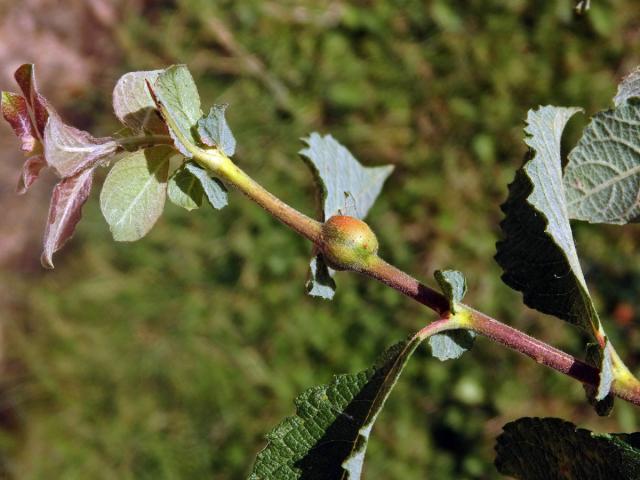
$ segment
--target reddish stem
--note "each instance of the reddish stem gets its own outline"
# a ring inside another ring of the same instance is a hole
[[[600,373],[598,369],[562,351],[467,306],[461,306],[470,313],[471,317],[466,327],[471,330],[513,350],[521,353],[546,366],[594,387],[598,386]],[[409,275],[384,261],[380,260],[371,265],[371,269],[361,272],[401,292],[433,310],[445,319],[433,323],[423,329],[425,333],[430,331],[430,327],[440,330],[442,324],[449,315],[449,301],[444,295],[428,287]],[[640,405],[640,389],[635,383],[631,385],[613,382],[612,391],[615,395],[636,405]]]

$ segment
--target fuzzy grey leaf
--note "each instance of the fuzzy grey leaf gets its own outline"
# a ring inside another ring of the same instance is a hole
[[[223,183],[218,179],[211,177],[207,171],[198,165],[192,162],[188,162],[185,166],[186,169],[198,179],[210,204],[215,208],[219,210],[225,207],[228,203],[228,199],[227,190]]]
[[[214,105],[211,109],[208,115],[202,118],[198,122],[198,131],[201,141],[207,145],[221,149],[223,153],[230,157],[234,155],[236,146],[236,141],[227,123],[225,116],[225,112],[227,108],[226,104],[222,105]]]

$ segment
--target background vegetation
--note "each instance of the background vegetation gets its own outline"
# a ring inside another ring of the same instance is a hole
[[[470,284],[467,302],[576,355],[582,355],[582,338],[572,328],[522,307],[520,297],[499,281],[500,270],[492,259],[506,188],[525,153],[521,130],[527,110],[540,104],[579,105],[590,114],[609,105],[619,78],[640,63],[640,11],[632,0],[594,1],[588,16],[575,16],[570,1],[480,1],[295,2],[183,0],[125,6],[113,35],[120,61],[105,67],[97,87],[67,106],[68,116],[100,135],[117,127],[110,113],[110,90],[121,73],[187,62],[196,79],[204,104],[229,102],[228,119],[238,141],[237,162],[280,197],[308,212],[314,211],[311,175],[297,155],[301,138],[313,130],[332,134],[367,165],[394,163],[397,168],[368,219],[380,238],[382,256],[429,282],[436,267],[463,270]],[[6,297],[1,307],[5,353],[0,395],[0,446],[4,475],[9,478],[216,478],[243,478],[264,442],[263,435],[293,410],[292,399],[307,387],[328,381],[333,373],[364,369],[386,347],[432,319],[430,313],[394,292],[356,275],[337,275],[339,289],[333,303],[308,297],[303,290],[310,247],[242,197],[232,193],[228,209],[186,212],[170,204],[151,234],[136,244],[114,244],[94,198],[86,208],[80,230],[51,273],[29,268],[5,268],[0,274]],[[610,419],[597,419],[585,401],[581,385],[481,339],[461,360],[440,364],[424,347],[414,356],[375,428],[365,467],[366,478],[496,478],[492,446],[504,423],[523,415],[559,416],[599,431],[634,431],[639,428],[637,411],[620,401]],[[640,272],[637,260],[638,228],[575,226],[577,242],[593,293],[600,304],[607,330],[635,369],[640,361],[636,306]],[[585,117],[570,124],[569,142],[574,141]]]

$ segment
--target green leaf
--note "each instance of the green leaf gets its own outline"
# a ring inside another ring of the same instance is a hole
[[[560,139],[566,122],[578,109],[546,106],[534,111],[529,111],[525,132],[528,136],[525,141],[531,148],[531,157],[516,174],[515,180],[510,184],[508,200],[501,207],[506,216],[501,223],[504,239],[497,243],[496,259],[504,271],[502,278],[511,287],[522,292],[527,305],[544,313],[551,314],[583,328],[594,335],[602,330],[598,316],[590,298],[578,258],[567,214],[561,176]]]
[[[560,149],[561,137],[565,124],[579,109],[548,106],[529,111],[525,132],[527,136],[525,141],[530,148],[530,157],[516,174],[515,180],[510,184],[508,200],[501,207],[506,216],[501,223],[504,238],[497,245],[496,259],[504,271],[502,278],[507,285],[523,293],[525,303],[532,308],[559,318],[581,327],[595,339],[607,339],[589,294],[579,262],[570,226],[562,180]],[[608,393],[609,379],[603,377],[598,395]]]
[[[459,358],[463,353],[472,347],[476,335],[474,332],[466,330],[456,330],[433,335],[429,338],[428,342],[431,348],[432,355],[442,361]],[[457,304],[461,302],[467,290],[466,280],[464,276],[461,272],[453,270],[437,270],[434,275],[443,293],[448,299],[450,303],[450,312],[454,315],[458,313]]]
[[[456,314],[456,304],[460,303],[466,293],[467,289],[466,279],[461,272],[454,270],[437,270],[434,275],[443,293],[448,299],[450,303],[450,312]]]
[[[168,127],[177,149],[187,158],[192,158],[191,147],[198,144],[195,134],[196,126],[202,115],[200,98],[194,81],[186,65],[174,65],[160,73],[152,87],[152,92]]]
[[[636,479],[640,478],[640,434],[599,434],[577,427],[573,424],[557,418],[522,418],[503,426],[503,433],[497,438],[495,463],[500,473],[514,477],[520,480],[546,480],[550,479],[581,480],[587,479],[591,480]]]
[[[140,71],[125,73],[117,82],[113,92],[113,107],[116,115],[123,124],[131,129],[133,133],[139,134],[144,132],[159,133],[166,133],[166,127],[161,118],[147,86],[147,82],[153,85],[163,70],[155,70],[151,71]]]
[[[128,154],[111,169],[104,183],[100,198],[101,209],[115,240],[120,241],[134,241],[143,237],[152,227],[163,211],[166,194],[170,159],[176,153],[170,146],[157,146]]]
[[[379,194],[385,181],[393,170],[394,166],[366,167],[362,166],[345,147],[340,144],[330,135],[323,136],[313,132],[309,137],[303,140],[308,146],[299,153],[310,167],[320,191],[322,206],[322,221],[326,220],[332,216],[340,213],[362,219],[366,216]],[[315,256],[311,261],[309,278],[307,282],[307,290],[310,295],[331,299],[335,291],[335,283],[327,281],[326,271],[331,277],[334,272],[328,268],[320,256]],[[321,274],[321,279],[316,275]]]
[[[340,213],[362,219],[366,216],[379,194],[385,181],[392,172],[394,167],[390,165],[375,167],[364,167],[354,158],[350,152],[330,135],[322,136],[317,133],[312,133],[309,137],[303,140],[308,146],[299,152],[312,170],[320,188],[323,207],[323,221],[336,214]]]
[[[467,330],[456,330],[442,333],[431,336],[428,341],[433,356],[442,361],[460,358],[464,353],[472,348],[476,334]]]
[[[202,118],[198,121],[197,128],[201,141],[207,145],[219,148],[226,155],[230,157],[234,155],[236,146],[236,141],[227,123],[225,116],[225,112],[228,105],[225,104],[221,105],[214,105],[207,116]]]
[[[591,120],[578,143],[570,153],[564,176],[568,212],[570,218],[597,223],[623,224],[638,221],[640,217],[640,130],[640,100],[629,98],[637,94],[637,85],[640,81],[636,79],[616,97],[616,102],[621,102],[613,109],[597,113]]]
[[[183,208],[189,211],[199,208],[202,204],[204,195],[204,191],[199,180],[194,175],[184,168],[180,168],[169,180],[167,192],[169,198],[174,204]]]
[[[215,208],[219,210],[225,207],[228,203],[227,190],[223,183],[219,180],[210,176],[207,170],[192,162],[188,162],[185,167],[188,171],[198,179],[210,204]]]
[[[418,335],[390,347],[380,358],[373,367],[357,374],[337,375],[330,384],[309,389],[296,399],[296,416],[288,417],[266,436],[269,442],[265,449],[258,454],[250,480],[343,479],[356,480],[360,478],[367,444],[373,425],[377,417],[409,358],[422,340]]]

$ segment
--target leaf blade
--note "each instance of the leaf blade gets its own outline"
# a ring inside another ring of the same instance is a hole
[[[224,154],[230,157],[234,155],[236,146],[236,141],[226,120],[225,113],[228,105],[224,104],[222,105],[214,105],[210,110],[208,115],[198,120],[197,129],[202,142],[210,146],[220,148]]]
[[[623,224],[638,221],[640,214],[640,106],[638,99],[626,100],[612,109],[597,113],[586,127],[580,140],[570,153],[563,180],[567,195],[567,204],[570,218],[595,223]],[[623,95],[633,95],[630,91]],[[624,97],[616,97],[617,101]]]
[[[524,304],[543,313],[550,314],[584,329],[603,349],[606,343],[606,335],[589,294],[573,240],[562,180],[560,149],[561,136],[567,122],[579,109],[546,106],[528,112],[525,141],[531,154],[510,185],[507,201],[501,207],[505,215],[500,225],[504,238],[497,243],[496,261],[503,269],[502,279],[510,287],[523,293]],[[610,378],[603,378],[597,396],[605,395],[610,387]]]
[[[363,167],[350,152],[330,135],[322,136],[314,131],[309,137],[303,139],[307,147],[298,152],[312,172],[320,192],[321,214],[323,221],[339,213],[363,219],[369,211],[379,194],[385,181],[395,168],[391,165],[376,167]],[[335,282],[330,278],[335,272],[326,265],[320,255],[315,255],[310,262],[310,268],[306,288],[310,295],[331,300],[335,292]]]
[[[151,71],[141,71],[129,72],[121,76],[114,87],[113,96],[113,108],[118,119],[125,125],[137,133],[149,132],[154,133],[166,133],[166,127],[159,115],[156,104],[145,82],[154,83],[163,70],[153,70]]]
[[[53,254],[57,251],[71,238],[80,219],[82,208],[89,196],[93,179],[93,169],[88,169],[79,173],[75,176],[63,179],[55,186],[52,195],[48,217],[44,235],[41,263],[46,268],[53,268]]]
[[[204,191],[198,179],[186,169],[180,168],[169,180],[167,191],[168,197],[174,204],[189,211],[199,208],[202,204],[204,196]]]
[[[21,143],[21,150],[25,152],[32,152],[38,143],[37,135],[33,126],[31,120],[26,99],[20,95],[2,90],[0,100],[0,110],[4,119],[9,123]]]
[[[46,167],[47,165],[46,161],[43,155],[36,155],[27,159],[24,164],[21,176],[20,176],[16,190],[19,195],[24,194],[37,179],[42,169]]]
[[[287,418],[268,435],[269,444],[258,455],[250,479],[254,480],[287,479],[315,479],[338,478],[356,480],[360,478],[367,442],[375,421],[406,363],[423,338],[416,335],[389,348],[371,368],[357,374],[336,376],[329,385],[311,388],[296,398],[296,416]],[[298,451],[293,451],[296,445],[303,447]]]
[[[542,312],[554,315],[595,334],[602,328],[589,296],[573,239],[565,204],[561,178],[560,137],[565,124],[578,110],[574,108],[542,107],[538,110],[529,111],[526,143],[535,153],[516,174],[516,178],[509,187],[509,197],[502,207],[505,217],[501,223],[504,238],[497,243],[496,259],[503,270],[503,280],[511,287],[522,292],[527,305]]]
[[[220,180],[210,176],[207,170],[192,162],[187,162],[185,167],[193,176],[197,178],[200,183],[209,202],[214,208],[219,210],[228,205],[228,199],[227,190],[223,183]]]
[[[395,168],[391,165],[375,167],[364,167],[356,160],[350,152],[330,135],[322,136],[315,132],[303,140],[308,146],[299,152],[312,170],[321,189],[323,221],[340,212],[362,219],[366,216],[380,192],[385,181]]]
[[[617,92],[614,98],[614,103],[616,107],[623,106],[629,99],[640,97],[640,67],[638,67],[625,77],[618,86]]]
[[[113,167],[106,178],[100,198],[100,204],[102,212],[116,241],[134,241],[140,239],[149,232],[163,211],[167,189],[168,175],[170,159],[175,153],[172,148],[165,146],[157,146],[128,154]]]
[[[50,110],[44,133],[44,154],[48,165],[52,167],[60,177],[64,178],[76,175],[81,171],[96,166],[99,162],[116,153],[118,146],[117,142],[110,137],[98,138],[94,137],[87,132],[65,124],[55,111]]]
[[[445,361],[459,358],[467,351],[472,348],[476,335],[475,333],[469,330],[460,330],[448,331],[433,335],[429,337],[428,342],[431,349],[432,355],[441,361]],[[452,315],[464,315],[464,312],[459,311],[458,305],[466,294],[467,286],[465,277],[461,272],[454,270],[437,270],[434,275],[443,293],[449,301],[449,309]]]
[[[51,107],[48,102],[39,92],[35,76],[35,65],[31,64],[23,64],[14,72],[14,78],[20,87],[27,102],[33,112],[34,126],[41,140],[44,136],[44,131]]]
[[[588,478],[598,479],[629,478],[638,478],[640,474],[640,452],[638,448],[638,434],[599,434],[577,427],[573,424],[557,418],[525,418],[506,424],[496,443],[496,466],[502,474],[512,476],[521,480],[545,480],[549,478],[581,479]]]
[[[187,158],[193,158],[190,148],[197,144],[197,139],[194,135],[194,131],[199,120],[202,116],[201,104],[196,85],[186,65],[174,65],[161,72],[152,86],[151,91],[166,122],[177,149]],[[146,85],[151,85],[148,81]]]

